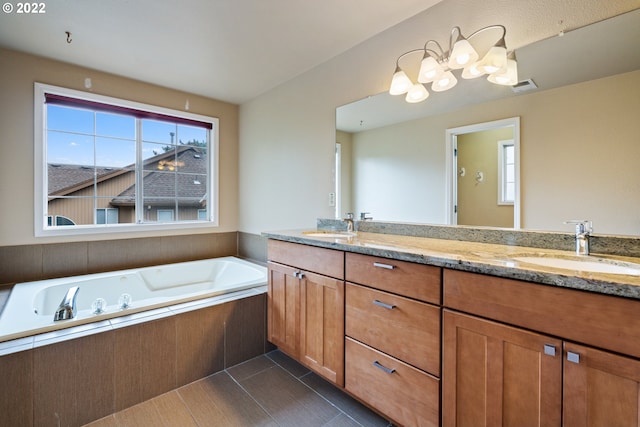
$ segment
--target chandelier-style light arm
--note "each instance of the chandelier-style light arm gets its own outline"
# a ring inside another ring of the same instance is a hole
[[[424,45],[423,49],[425,53],[432,53],[435,59],[441,61],[443,60],[445,56],[445,52],[441,45],[436,41],[434,40],[428,40]],[[436,45],[439,51],[439,52],[434,50],[427,47],[430,43],[432,43]]]
[[[425,50],[422,48],[418,48],[410,50],[406,52],[405,52],[398,57],[396,61],[396,68],[399,68],[399,63],[402,58],[410,54],[412,54],[418,52],[422,52]]]
[[[502,34],[499,43],[501,42],[504,43],[504,41],[506,34],[506,29],[503,25],[497,24],[496,25],[492,25],[478,29],[468,36],[467,39],[469,39],[485,31],[493,29],[500,29],[502,30]]]

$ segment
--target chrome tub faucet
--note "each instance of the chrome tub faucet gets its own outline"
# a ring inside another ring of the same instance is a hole
[[[61,302],[54,315],[54,321],[57,321],[73,319],[76,315],[76,299],[79,289],[78,285],[70,288]]]
[[[564,222],[566,224],[571,224],[575,225],[576,249],[576,255],[589,255],[589,235],[593,232],[592,221],[586,220],[569,220]]]

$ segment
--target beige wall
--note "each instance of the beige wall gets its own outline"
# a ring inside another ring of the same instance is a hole
[[[462,134],[457,137],[457,163],[458,169],[465,167],[465,176],[457,175],[457,223],[461,225],[475,225],[513,228],[514,224],[514,214],[513,205],[498,205],[498,141],[513,139],[513,128],[498,129]],[[482,180],[477,179],[477,172],[482,172]]]
[[[350,50],[241,106],[240,135],[240,230],[252,233],[276,229],[314,227],[316,218],[334,216],[327,197],[333,186],[332,170],[336,107],[387,90],[398,54],[423,43],[429,37],[444,37],[455,24],[472,29],[499,22],[508,28],[507,41],[509,47],[515,48],[555,35],[563,28],[576,28],[638,7],[637,0],[578,0],[503,1],[445,0],[430,9],[366,41]],[[569,88],[553,106],[547,96],[514,97],[486,108],[470,108],[461,116],[444,116],[442,123],[432,125],[436,135],[443,135],[446,128],[516,116],[522,116],[522,156],[523,206],[522,223],[525,228],[566,230],[561,219],[587,216],[594,220],[596,230],[637,234],[640,230],[638,207],[620,204],[621,198],[626,201],[638,195],[634,169],[625,168],[613,175],[600,173],[600,162],[611,163],[630,153],[615,157],[607,146],[637,137],[637,125],[628,123],[629,112],[614,116],[608,113],[619,102],[610,96],[604,106],[596,95]],[[626,77],[636,86],[624,86],[620,91],[628,106],[638,99],[637,75]],[[614,188],[622,193],[614,202],[620,206],[610,212],[602,212]],[[594,187],[610,188],[604,203],[590,194]],[[583,113],[568,117],[566,108],[582,107]],[[596,107],[585,108],[585,95],[596,99]],[[584,149],[585,138],[590,144],[597,139],[597,148]],[[571,184],[559,192],[559,182]],[[637,115],[637,104],[631,111]],[[613,226],[600,227],[604,222]]]
[[[58,242],[64,241],[121,239],[127,237],[140,237],[233,231],[237,231],[238,202],[238,106],[216,100],[165,88],[80,67],[7,50],[0,48],[0,130],[0,146],[2,150],[3,166],[0,173],[0,246]],[[34,122],[33,117],[34,82],[50,84],[84,91],[84,78],[92,78],[91,91],[100,94],[180,110],[184,108],[186,100],[189,100],[190,112],[219,118],[220,128],[220,151],[219,227],[193,230],[163,231],[74,237],[34,238],[34,152],[33,148]]]

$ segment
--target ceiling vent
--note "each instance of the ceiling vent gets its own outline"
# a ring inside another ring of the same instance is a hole
[[[528,79],[519,82],[511,87],[513,92],[515,93],[519,93],[534,90],[538,88],[534,81],[532,79]]]

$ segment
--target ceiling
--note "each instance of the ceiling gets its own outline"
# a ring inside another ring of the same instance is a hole
[[[341,0],[306,1],[294,0],[139,0],[58,0],[45,3],[44,14],[18,14],[16,10],[0,14],[0,46],[193,93],[237,104],[245,102],[295,77],[441,1],[437,0]],[[71,43],[67,43],[67,30],[70,34]]]
[[[640,8],[548,39],[536,42],[516,49],[519,81],[532,79],[540,91],[577,83],[640,69]],[[405,103],[404,96],[392,96],[386,92],[337,108],[336,129],[348,132],[358,132],[455,110],[467,106],[516,95],[510,87],[491,84],[484,78],[469,80],[458,78],[458,84],[448,91],[439,93],[431,92],[429,98],[418,104]],[[419,58],[414,66],[419,67]]]

